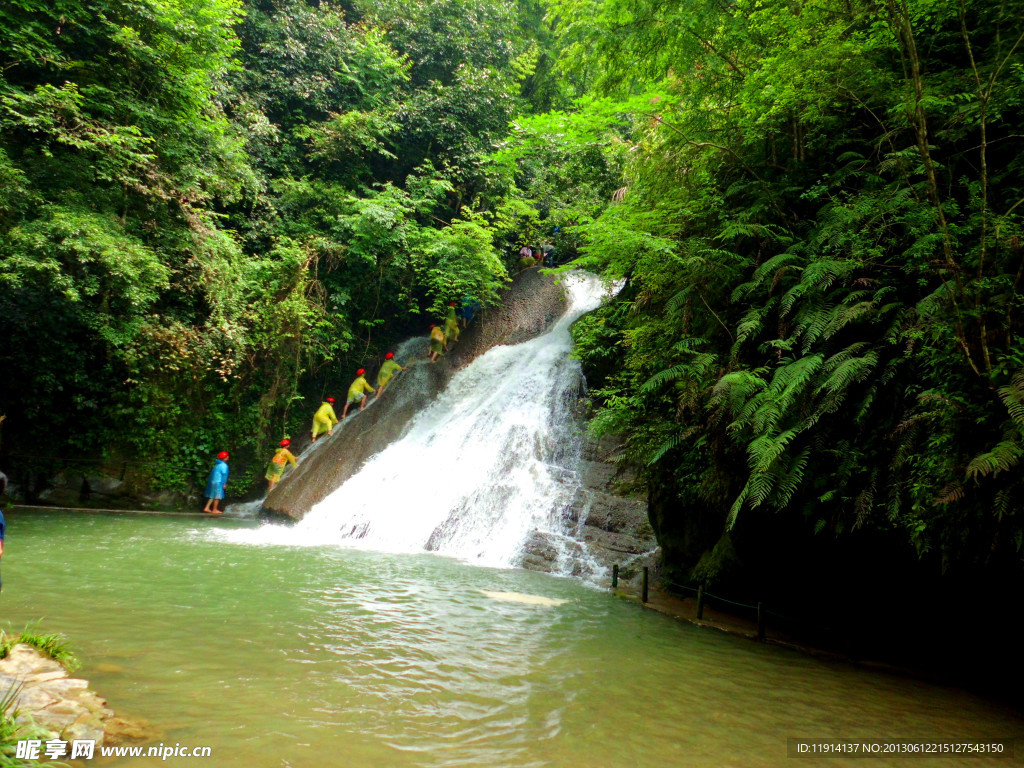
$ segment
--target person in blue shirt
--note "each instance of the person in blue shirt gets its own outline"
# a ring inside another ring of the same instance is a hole
[[[203,512],[214,514],[221,514],[219,507],[220,500],[224,499],[225,487],[228,481],[229,471],[227,461],[230,455],[225,450],[218,454],[217,460],[209,475],[205,493],[207,501]]]
[[[476,313],[480,308],[480,302],[470,297],[462,298],[461,306],[459,312],[459,317],[464,330],[473,319]]]

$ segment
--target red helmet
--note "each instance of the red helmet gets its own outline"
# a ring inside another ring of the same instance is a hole
[[[361,376],[365,373],[365,369],[361,368],[356,371],[357,376]]]
[[[289,446],[291,441],[288,439],[282,439],[280,442],[280,446],[285,447]]]
[[[226,451],[222,451],[218,453],[217,458],[220,460],[227,460],[229,457],[229,453]]]
[[[449,303],[450,308],[451,307],[455,307],[456,306],[456,302],[453,301]]]
[[[336,400],[332,397],[327,397],[325,400],[325,402],[333,404],[335,401]]]
[[[387,354],[386,352],[385,359],[387,360],[391,359],[394,357],[393,353],[389,352]]]

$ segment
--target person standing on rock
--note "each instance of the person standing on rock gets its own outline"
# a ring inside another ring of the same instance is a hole
[[[447,341],[443,330],[439,327],[432,324],[430,326],[430,361],[435,363],[442,350],[447,351]]]
[[[480,303],[474,299],[467,297],[462,300],[459,314],[462,328],[465,329],[468,325],[473,320],[476,313],[480,307]]]
[[[456,314],[456,304],[454,301],[449,304],[448,314],[444,323],[444,333],[447,339],[452,343],[458,342],[460,329]]]
[[[343,410],[342,419],[346,418],[350,406],[356,402],[360,403],[360,411],[364,410],[366,403],[366,397],[367,393],[374,393],[374,389],[366,380],[364,376],[366,369],[359,368],[356,374],[357,377],[349,387],[346,404]]]
[[[296,458],[290,451],[288,447],[290,444],[290,439],[284,439],[280,441],[280,446],[271,460],[264,478],[268,481],[268,494],[273,491],[275,485],[279,482],[283,475],[288,464],[296,466]]]
[[[313,418],[311,442],[315,442],[318,439],[319,435],[325,432],[330,436],[333,432],[333,428],[339,421],[335,413],[333,406],[335,401],[333,397],[327,397],[316,412]]]
[[[379,398],[386,386],[393,377],[404,369],[395,362],[393,353],[389,352],[385,356],[385,360],[378,372],[377,381],[378,388],[375,397]]]
[[[543,265],[549,268],[554,267],[554,261],[555,257],[554,248],[552,244],[546,244],[543,248]]]
[[[225,498],[225,488],[228,482],[229,472],[227,461],[229,457],[229,452],[221,451],[208,477],[205,494],[207,501],[203,511],[212,514],[221,514],[222,510],[219,509],[219,502]]]

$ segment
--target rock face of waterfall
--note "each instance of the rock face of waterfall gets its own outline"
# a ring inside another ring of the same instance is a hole
[[[408,360],[413,356],[424,357],[426,346],[426,333],[421,344],[406,343],[395,357],[407,369],[390,383],[380,402],[371,401],[364,412],[352,414],[335,428],[332,438],[323,437],[312,450],[304,449],[298,466],[287,474],[263,503],[263,509],[268,513],[300,519],[357,472],[368,459],[396,440],[408,426],[411,419],[444,390],[454,373],[494,346],[517,344],[545,332],[566,311],[567,301],[562,285],[534,268],[517,274],[497,306],[482,310],[447,356],[435,365],[421,359]],[[308,445],[310,435],[306,434],[294,442],[299,450]],[[339,417],[343,406],[344,391],[336,394]],[[376,371],[371,371],[370,381],[375,381]]]

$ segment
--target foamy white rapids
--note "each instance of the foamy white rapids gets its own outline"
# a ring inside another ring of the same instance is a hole
[[[294,526],[268,524],[254,530],[223,530],[218,533],[237,542],[294,545],[334,544],[394,552],[435,552],[491,566],[514,566],[524,544],[538,533],[558,554],[558,560],[580,555],[581,547],[572,545],[572,525],[564,516],[580,488],[577,469],[581,439],[570,409],[579,394],[581,375],[578,361],[570,359],[570,324],[582,314],[597,307],[607,292],[596,277],[574,275],[565,278],[569,309],[548,333],[519,345],[494,347],[454,375],[448,387],[409,423],[405,435],[371,458],[359,471]],[[556,570],[571,571],[571,563],[562,562]]]

